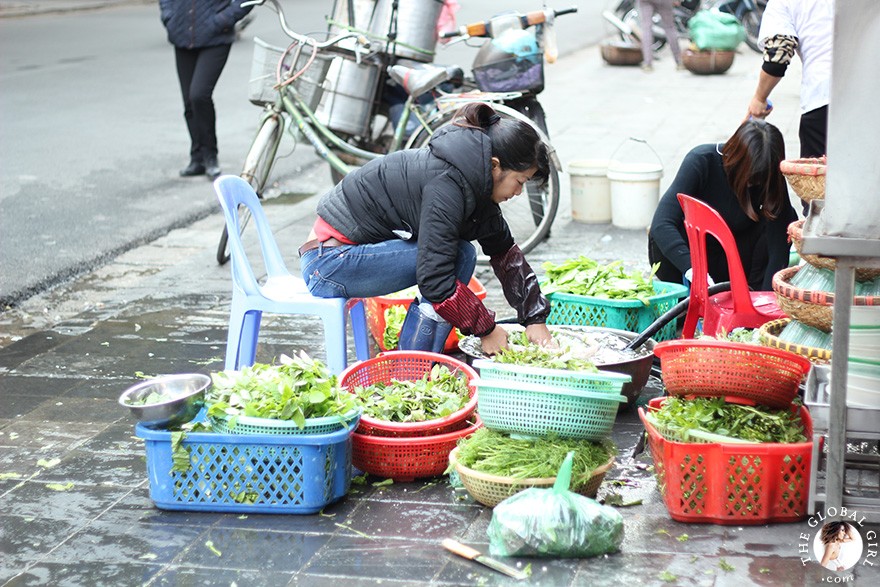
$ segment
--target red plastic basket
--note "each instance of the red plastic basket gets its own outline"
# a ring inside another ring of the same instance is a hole
[[[372,385],[378,383],[389,384],[392,379],[401,380],[419,380],[437,364],[445,365],[452,373],[461,373],[467,379],[470,392],[470,401],[462,408],[446,417],[419,422],[407,422],[403,423],[386,421],[363,415],[357,430],[359,434],[390,437],[416,437],[436,435],[463,429],[467,426],[466,420],[473,414],[477,406],[477,397],[475,381],[477,377],[476,371],[465,363],[449,356],[435,353],[416,351],[392,351],[367,360],[356,363],[345,369],[339,376],[339,385],[352,391],[354,387]]]
[[[662,380],[670,395],[711,397],[728,396],[746,399],[758,404],[779,408],[785,408],[791,405],[805,374],[809,371],[811,364],[807,358],[789,351],[759,345],[713,340],[694,339],[688,340],[665,341],[655,345],[654,352],[661,360]]]
[[[757,525],[778,522],[796,522],[806,517],[811,469],[812,441],[788,444],[768,443],[745,444],[705,443],[684,443],[667,440],[646,420],[644,408],[639,407],[639,415],[647,431],[659,490],[672,519],[682,522],[709,523],[724,525]],[[808,439],[812,437],[812,421],[806,407],[800,407],[800,415]],[[659,409],[666,398],[655,398],[648,403],[652,411]]]
[[[475,414],[466,428],[440,435],[417,437],[394,437],[365,435],[357,432],[352,434],[352,462],[355,467],[366,473],[392,479],[396,482],[408,482],[420,478],[435,477],[443,474],[449,464],[449,454],[457,445],[457,441],[472,434],[482,426],[482,421]]]
[[[412,298],[400,298],[385,296],[379,296],[364,299],[368,323],[372,335],[381,351],[394,350],[386,348],[384,342],[384,334],[386,325],[385,316],[385,310],[394,305],[408,306]],[[487,292],[484,287],[476,278],[472,278],[468,284],[468,288],[476,294],[478,298],[482,300],[486,298]],[[458,338],[454,328],[446,342],[444,350],[448,352],[458,350]]]

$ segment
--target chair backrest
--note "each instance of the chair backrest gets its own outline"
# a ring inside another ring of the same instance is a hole
[[[711,235],[721,244],[726,256],[732,297],[735,312],[755,312],[752,302],[747,281],[734,237],[726,223],[718,212],[703,202],[680,192],[677,196],[684,213],[684,224],[688,237],[693,273],[691,287],[691,306],[696,299],[698,307],[704,308],[708,302],[707,257],[707,236]]]
[[[241,239],[239,206],[246,206],[251,214],[258,236],[266,271],[269,278],[290,274],[285,264],[258,197],[252,187],[241,177],[225,174],[214,181],[214,187],[223,209],[226,223],[232,268],[233,281],[248,295],[260,294],[259,285]]]

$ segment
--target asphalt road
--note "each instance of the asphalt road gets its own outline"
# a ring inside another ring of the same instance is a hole
[[[0,19],[0,230],[0,309],[100,266],[121,253],[206,216],[220,213],[211,185],[205,178],[180,179],[176,173],[187,161],[189,144],[183,120],[172,52],[154,4],[135,3],[103,9]],[[257,7],[257,17],[235,45],[215,93],[221,163],[229,173],[238,169],[252,137],[259,112],[246,98],[253,36],[281,45],[284,39],[273,13]],[[579,13],[558,19],[559,50],[563,54],[597,42],[605,33],[600,14],[607,4],[601,0],[578,1]],[[314,193],[315,185],[298,185],[297,178],[305,167],[323,164],[306,144],[279,163],[276,176],[279,193]],[[298,31],[324,31],[324,16],[333,4],[326,0],[298,0],[290,19]],[[499,11],[498,2],[468,0],[457,15],[459,24],[484,19]],[[437,61],[469,65],[475,50],[462,44],[440,51]],[[526,11],[541,8],[539,0],[504,2],[504,9]]]

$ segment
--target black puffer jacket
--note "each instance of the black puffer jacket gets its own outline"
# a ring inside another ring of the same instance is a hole
[[[427,149],[400,151],[370,162],[357,172],[350,175],[320,199],[317,211],[320,217],[352,241],[359,244],[382,242],[411,235],[418,243],[417,279],[420,291],[427,300],[438,303],[452,296],[456,289],[455,264],[459,240],[477,240],[486,255],[504,254],[515,244],[498,205],[491,201],[493,182],[491,172],[491,144],[487,134],[478,130],[449,125],[435,133]]]
[[[178,48],[193,49],[229,44],[235,40],[234,24],[251,11],[252,7],[241,8],[241,3],[246,0],[160,0],[160,15],[162,23],[167,29],[169,42]]]

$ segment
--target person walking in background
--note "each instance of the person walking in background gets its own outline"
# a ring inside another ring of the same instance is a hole
[[[801,117],[799,131],[800,157],[819,157],[826,154],[827,123],[831,73],[834,0],[769,0],[763,14],[759,35],[759,43],[763,51],[763,62],[757,87],[748,107],[747,117],[766,118],[773,108],[767,105],[771,93],[781,80],[796,52],[802,61],[802,76],[800,92]]]
[[[675,26],[673,10],[674,0],[637,0],[637,8],[640,20],[640,37],[643,60],[640,68],[647,72],[653,71],[653,47],[654,39],[652,27],[653,23],[653,16],[655,12],[659,15],[660,21],[676,64],[678,69],[683,68],[678,34]]]
[[[216,114],[212,94],[225,65],[236,34],[234,24],[249,13],[252,7],[241,7],[243,0],[160,0],[160,18],[166,29],[169,42],[174,46],[177,72],[184,105],[184,116],[191,141],[189,164],[179,172],[182,177],[206,175],[212,180],[221,174],[218,158],[218,150],[216,132]]]
[[[785,179],[778,166],[785,157],[785,145],[781,132],[774,126],[761,119],[750,119],[742,124],[725,144],[706,144],[695,147],[686,155],[675,178],[659,202],[649,232],[649,259],[651,264],[660,263],[656,278],[667,282],[682,283],[683,277],[692,282],[691,257],[684,222],[684,214],[676,195],[682,193],[703,201],[719,213],[733,233],[747,280],[752,290],[771,291],[773,274],[788,266],[790,244],[787,239],[787,227],[798,218],[789,200]],[[710,283],[729,281],[727,261],[723,249],[715,239],[707,239],[707,257]]]

